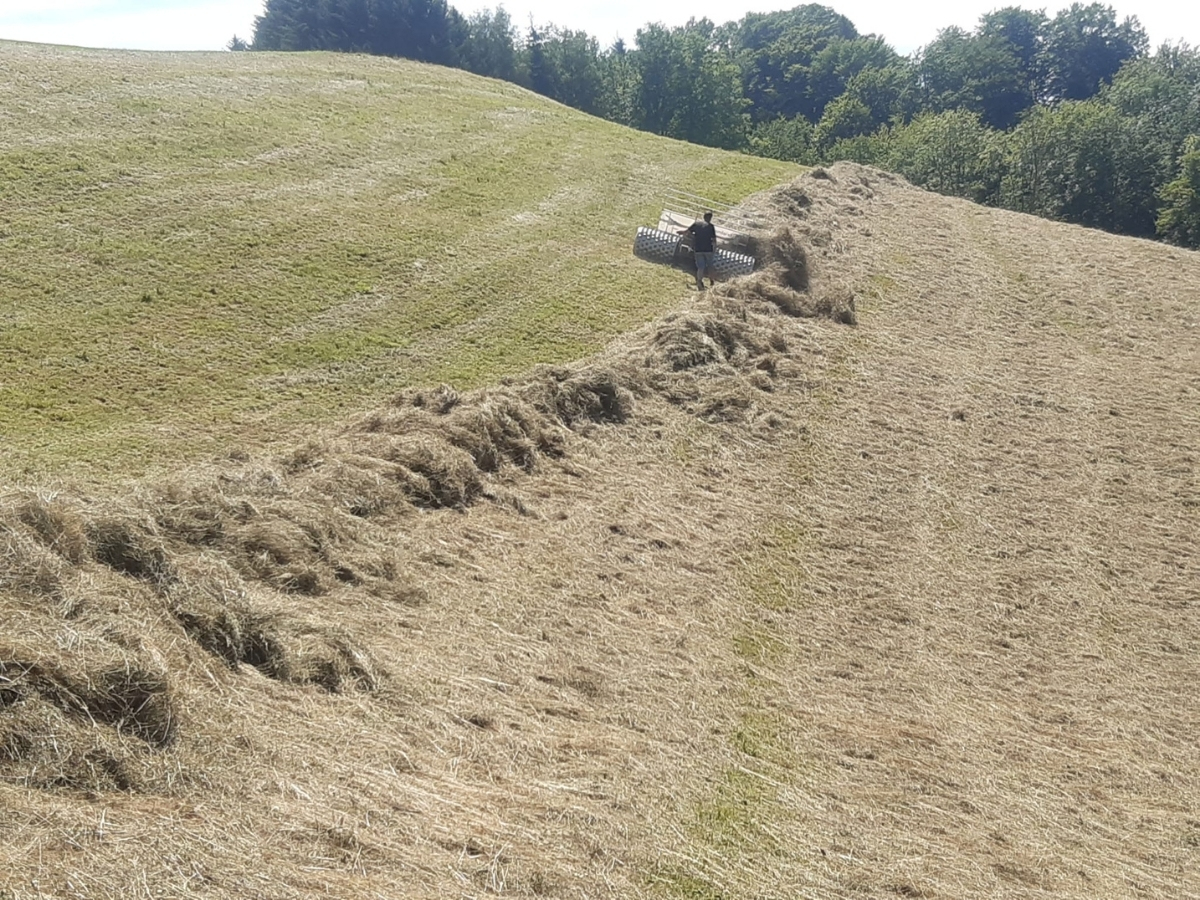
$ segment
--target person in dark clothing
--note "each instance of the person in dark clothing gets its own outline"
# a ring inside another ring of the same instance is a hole
[[[710,285],[716,284],[711,274],[714,272],[713,259],[716,247],[716,228],[711,224],[712,212],[704,212],[704,222],[696,221],[686,229],[680,231],[679,235],[694,234],[694,253],[696,268],[696,281],[698,290],[705,290],[703,281],[707,271]]]

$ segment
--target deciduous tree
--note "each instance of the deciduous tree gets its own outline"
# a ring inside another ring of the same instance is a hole
[[[1192,136],[1185,142],[1184,151],[1180,159],[1180,173],[1178,177],[1163,187],[1158,194],[1163,204],[1156,220],[1157,233],[1166,240],[1185,246],[1195,248],[1200,247],[1200,136]]]
[[[1047,26],[1044,53],[1047,98],[1053,101],[1090,98],[1100,90],[1102,84],[1109,82],[1125,62],[1148,51],[1148,37],[1136,17],[1128,17],[1118,24],[1113,8],[1099,3],[1088,4],[1073,3],[1071,7],[1060,11]]]

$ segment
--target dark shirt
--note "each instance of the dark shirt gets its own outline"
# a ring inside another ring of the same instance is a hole
[[[711,223],[696,221],[686,230],[694,235],[694,251],[699,252],[714,252],[716,240],[716,229]]]

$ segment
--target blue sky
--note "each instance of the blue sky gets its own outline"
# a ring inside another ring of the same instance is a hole
[[[235,33],[249,40],[252,34],[254,17],[262,11],[262,0],[0,0],[0,39],[156,50],[209,50],[222,48]],[[680,25],[692,16],[706,16],[720,23],[752,11],[764,12],[797,4],[748,0],[660,0],[652,5],[638,0],[584,0],[564,5],[561,0],[511,0],[504,4],[516,22],[524,27],[530,15],[539,23],[549,22],[590,32],[606,45],[620,35],[630,42],[639,26],[651,20]],[[1004,0],[930,0],[916,3],[897,0],[831,0],[830,5],[850,18],[862,33],[880,33],[900,52],[907,53],[932,39],[939,28],[954,24],[971,28],[983,12],[1012,3]],[[1200,3],[1190,0],[1117,0],[1111,3],[1121,16],[1138,15],[1154,43],[1182,40],[1200,46]],[[450,0],[462,12],[496,5],[494,0]],[[1069,4],[1061,2],[1045,4],[1050,13]]]

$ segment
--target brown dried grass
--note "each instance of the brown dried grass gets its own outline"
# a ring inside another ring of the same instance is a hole
[[[771,229],[784,222],[807,251],[808,297],[841,290],[857,299],[858,328],[799,317],[751,287],[732,284],[621,340],[600,358],[461,397],[448,387],[413,393],[278,460],[236,459],[118,499],[22,494],[5,503],[0,696],[0,891],[25,896],[135,896],[144,889],[215,896],[987,896],[1186,896],[1197,881],[1198,709],[1188,661],[1200,645],[1191,611],[1197,582],[1196,363],[1181,326],[1195,318],[1180,293],[1200,287],[1200,265],[1176,250],[1064,228],[928,195],[858,167],[839,166],[747,204]],[[140,722],[143,694],[159,712]]]

